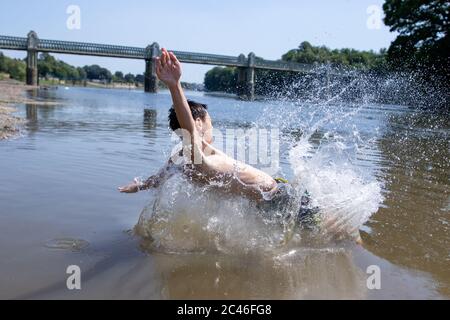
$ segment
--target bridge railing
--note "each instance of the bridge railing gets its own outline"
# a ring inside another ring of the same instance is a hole
[[[160,54],[159,44],[155,43],[145,48],[103,44],[39,39],[35,31],[30,31],[27,37],[0,36],[0,49],[19,50],[27,51],[27,68],[26,83],[30,85],[37,85],[39,80],[37,59],[39,52],[51,52],[56,53],[125,58],[146,60],[145,79],[145,92],[158,92],[158,82],[155,66],[152,59]],[[342,73],[342,70],[333,70],[330,66],[320,67],[316,65],[282,61],[264,60],[251,53],[246,57],[242,54],[237,57],[233,56],[179,51],[173,51],[181,62],[189,63],[237,67],[241,68],[238,77],[240,96],[250,100],[254,100],[255,76],[255,69],[260,69],[280,71],[315,73],[323,74],[328,84],[330,76]]]
[[[144,48],[110,45],[89,43],[62,41],[48,40],[43,39],[39,41],[38,50],[40,51],[47,52],[64,53],[86,55],[105,56],[138,59],[146,59],[146,51]]]
[[[147,48],[90,43],[42,39],[38,39],[36,51],[43,52],[52,52],[56,53],[84,55],[101,56],[136,59],[151,59],[150,53]],[[214,54],[197,53],[182,51],[174,51],[181,62],[189,63],[213,65],[239,67],[248,67],[249,58]],[[300,72],[306,72],[310,71],[315,67],[310,65],[291,62],[256,59],[253,67],[259,69]],[[24,37],[0,36],[0,49],[21,50],[28,50],[28,38]]]
[[[4,49],[17,50],[26,50],[27,48],[27,38],[20,37],[4,36],[0,36],[0,48]]]
[[[202,64],[215,65],[232,66],[239,67],[243,67],[247,66],[246,61],[242,62],[236,57],[232,56],[211,54],[195,53],[180,51],[173,51],[174,53],[181,62]]]
[[[273,70],[283,71],[302,72],[307,72],[311,71],[316,67],[313,65],[306,64],[284,61],[275,61],[259,59],[255,59],[255,68]]]

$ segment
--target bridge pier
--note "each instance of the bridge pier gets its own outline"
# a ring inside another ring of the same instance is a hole
[[[26,62],[27,60],[26,77],[26,84],[35,86],[38,85],[39,79],[37,62],[38,60],[38,47],[39,39],[37,35],[34,31],[29,31],[27,38],[27,57]]]
[[[255,98],[255,55],[253,52],[248,55],[248,62],[247,67],[239,67],[238,70],[238,81],[237,79],[238,85],[237,92],[239,97],[246,100],[253,101]],[[245,57],[242,53],[238,58],[241,62],[245,61]]]
[[[146,62],[145,77],[144,84],[145,92],[156,93],[158,92],[158,85],[159,81],[157,77],[156,71],[155,58],[159,56],[160,52],[159,44],[156,42],[146,48],[146,55],[145,64]]]

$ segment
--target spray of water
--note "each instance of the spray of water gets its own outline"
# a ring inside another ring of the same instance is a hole
[[[305,228],[290,220],[277,219],[283,215],[273,211],[273,219],[264,214],[252,203],[246,199],[225,195],[211,186],[199,187],[192,184],[183,176],[175,175],[153,194],[152,200],[142,213],[136,228],[137,233],[147,240],[143,242],[145,246],[167,252],[217,251],[229,253],[256,251],[283,251],[298,247],[328,246],[332,240],[341,239],[358,239],[359,228],[377,211],[383,200],[382,182],[376,179],[373,171],[367,167],[361,168],[357,161],[376,149],[377,129],[369,133],[359,129],[355,118],[362,109],[370,108],[369,102],[350,103],[340,100],[359,81],[355,79],[343,85],[332,83],[337,92],[326,99],[308,99],[301,101],[290,99],[281,99],[274,91],[275,100],[268,100],[266,109],[253,125],[256,129],[270,123],[281,131],[282,151],[288,164],[290,173],[280,170],[280,175],[288,176],[298,198],[307,191],[311,196],[312,206],[320,208],[316,226]],[[322,86],[316,90],[317,94],[330,89]],[[302,84],[293,83],[293,90]],[[298,212],[297,206],[291,212]]]

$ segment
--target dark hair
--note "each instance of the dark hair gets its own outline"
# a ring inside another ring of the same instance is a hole
[[[188,103],[193,117],[195,121],[199,118],[202,120],[204,120],[207,114],[207,104],[203,104],[190,100],[187,101]],[[180,125],[178,121],[174,107],[172,106],[169,110],[169,117],[168,115],[169,124],[170,128],[174,131],[180,128]]]

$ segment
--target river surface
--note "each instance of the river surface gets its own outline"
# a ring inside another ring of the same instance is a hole
[[[231,98],[188,92],[190,98],[208,104],[214,126],[220,131],[254,128],[272,130],[280,136],[279,160],[271,163],[268,173],[298,182],[329,215],[336,217],[338,227],[349,225],[360,230],[363,244],[359,245],[350,239],[338,239],[321,234],[322,242],[307,236],[308,230],[300,231],[285,245],[278,243],[280,231],[247,210],[243,199],[217,194],[206,199],[195,198],[210,190],[196,189],[181,178],[172,179],[160,190],[123,195],[117,192],[117,187],[128,183],[135,177],[145,178],[157,171],[166,161],[176,141],[168,130],[167,113],[171,103],[168,93],[151,94],[135,91],[60,87],[56,90],[37,92],[41,99],[59,102],[52,106],[18,105],[18,115],[28,120],[20,137],[0,143],[0,298],[62,299],[152,299],[221,298],[225,299],[258,298],[293,299],[333,298],[368,299],[419,298],[448,299],[450,295],[450,260],[449,119],[427,115],[423,115],[403,106],[335,103],[322,104],[282,101],[264,101],[246,102]],[[73,264],[81,268],[81,290],[67,290],[67,268]],[[156,225],[149,226],[140,223],[155,214],[156,207],[165,212]],[[380,270],[380,289],[367,284],[374,266]],[[136,224],[145,229],[152,241],[135,232]]]

